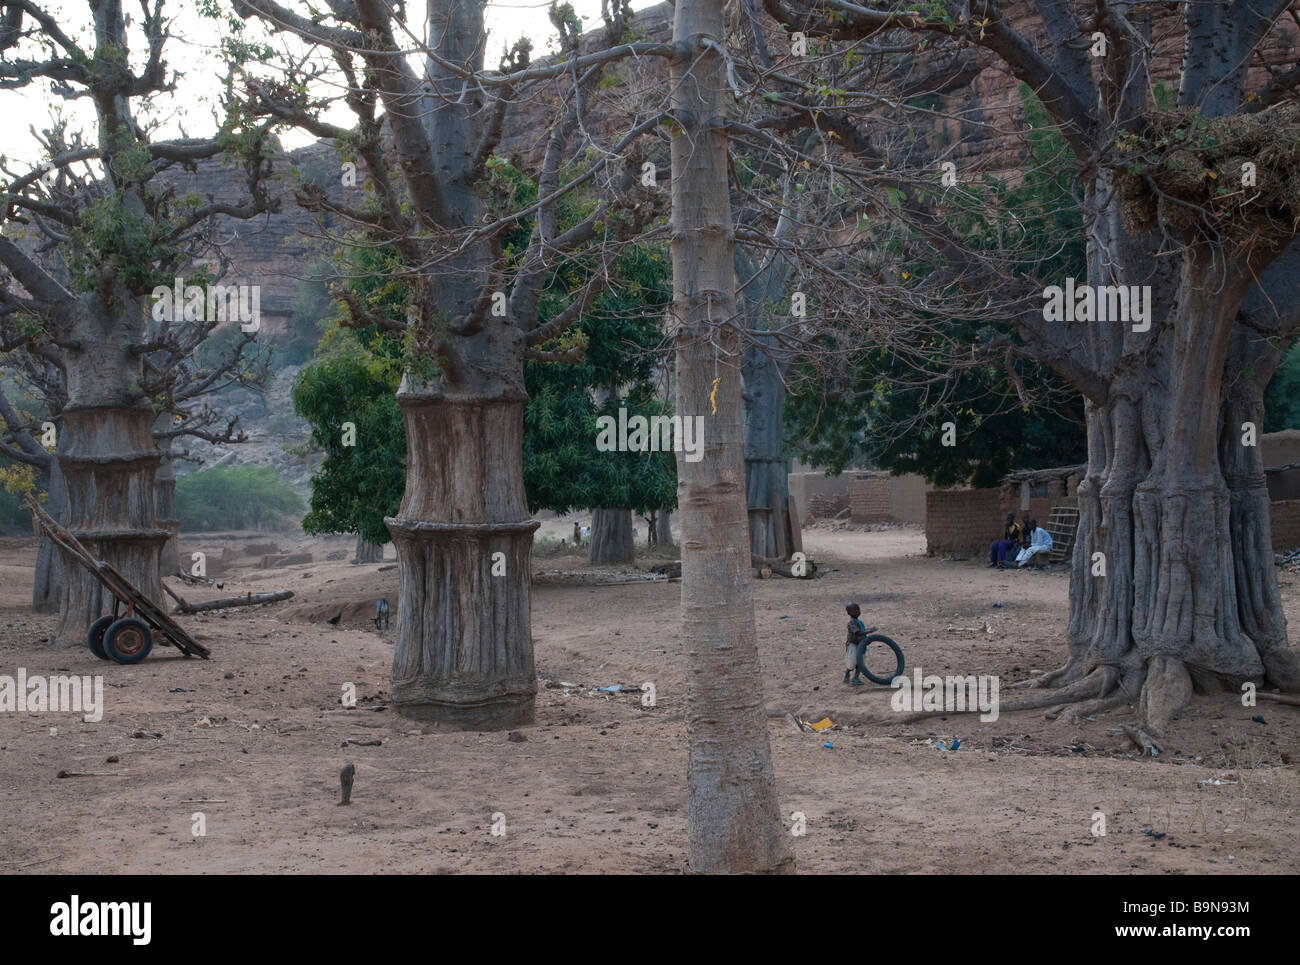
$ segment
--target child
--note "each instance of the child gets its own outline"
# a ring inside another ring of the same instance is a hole
[[[846,611],[850,617],[845,644],[845,666],[844,683],[859,686],[863,684],[860,675],[859,663],[864,639],[871,631],[867,629],[859,618],[861,613],[860,607],[855,603],[846,606]],[[850,681],[850,672],[853,673]]]

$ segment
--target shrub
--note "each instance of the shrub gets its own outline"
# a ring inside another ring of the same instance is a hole
[[[271,466],[217,466],[182,477],[177,481],[175,496],[176,513],[183,530],[202,531],[255,528],[269,528],[284,524],[287,517],[302,511],[304,502],[279,476]]]

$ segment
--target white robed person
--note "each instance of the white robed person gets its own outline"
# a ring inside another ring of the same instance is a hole
[[[1036,520],[1030,520],[1030,544],[1019,552],[1016,558],[1017,567],[1024,567],[1031,558],[1040,553],[1050,551],[1053,544],[1051,535],[1044,529],[1039,527]]]

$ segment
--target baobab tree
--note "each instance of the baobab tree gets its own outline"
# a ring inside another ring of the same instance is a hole
[[[154,441],[155,410],[147,386],[160,379],[149,360],[152,353],[174,353],[185,318],[158,313],[156,293],[210,252],[207,239],[215,217],[249,218],[275,207],[265,187],[270,168],[265,133],[232,110],[211,138],[157,138],[154,112],[179,83],[162,57],[170,35],[162,0],[143,5],[135,23],[117,0],[89,0],[93,47],[82,46],[52,12],[31,0],[0,2],[0,89],[31,92],[48,82],[57,96],[88,100],[94,107],[92,140],[55,126],[43,144],[44,159],[20,173],[8,172],[0,204],[0,349],[20,349],[51,364],[63,380],[57,457],[67,496],[66,526],[99,558],[108,562],[151,599],[160,599],[159,556],[171,533],[157,524],[154,480],[162,455]],[[224,154],[238,160],[245,176],[242,197],[228,199],[179,196],[163,175],[171,168]],[[83,644],[85,628],[110,605],[97,581],[77,567],[65,570],[56,645]],[[163,382],[181,377],[174,366]],[[208,317],[196,304],[194,316]]]
[[[227,419],[207,401],[211,395],[233,385],[252,387],[263,385],[269,373],[268,360],[256,352],[253,334],[245,334],[209,365],[198,364],[194,351],[219,323],[215,321],[198,320],[176,324],[144,361],[146,374],[141,389],[156,414],[152,436],[162,455],[154,484],[155,520],[171,534],[161,553],[160,572],[174,572],[180,567],[175,544],[174,496],[175,478],[171,468],[176,441],[194,437],[213,444],[236,444],[247,440],[236,419]],[[46,477],[46,509],[56,521],[65,522],[67,494],[57,453],[42,442],[52,436],[56,446],[61,433],[67,396],[62,354],[37,345],[38,354],[20,347],[7,354],[4,367],[20,380],[27,405],[21,408],[0,389],[0,453]],[[33,584],[33,608],[39,612],[56,610],[63,581],[60,556],[46,534],[41,535]]]
[[[1129,312],[1054,312],[1042,301],[1013,317],[1016,351],[1050,366],[1085,396],[1089,449],[1088,471],[1079,489],[1080,522],[1072,572],[1067,664],[1028,683],[1045,691],[1011,705],[1086,714],[1133,703],[1150,733],[1163,731],[1195,691],[1236,690],[1249,681],[1300,690],[1300,660],[1287,641],[1269,543],[1267,494],[1254,434],[1262,424],[1263,388],[1300,322],[1300,298],[1290,273],[1300,205],[1295,195],[1298,115],[1293,93],[1300,71],[1275,63],[1296,35],[1290,0],[1205,0],[1177,11],[1103,0],[1089,5],[1050,0],[1024,4],[1014,26],[1007,7],[985,0],[914,10],[846,3],[765,0],[766,11],[792,31],[840,45],[902,43],[908,36],[945,50],[984,49],[1035,93],[1073,152],[1082,188],[1089,296],[1116,303],[1118,290],[1135,297]],[[849,150],[870,157],[878,148],[841,105],[826,125]],[[1158,57],[1178,45],[1183,51],[1180,67]],[[1160,81],[1172,82],[1172,104],[1159,103]],[[1066,279],[1037,279],[1044,296]],[[942,229],[932,234],[937,249],[946,248]]]
[[[356,124],[348,129],[324,120],[320,104],[303,94],[324,69],[311,61],[284,76],[250,80],[252,109],[343,145],[365,169],[367,200],[351,206],[304,193],[301,202],[340,219],[352,234],[333,233],[340,244],[387,245],[396,253],[388,274],[403,281],[405,318],[398,323],[340,286],[335,293],[348,313],[347,325],[399,333],[410,339],[409,364],[397,394],[406,427],[406,485],[399,512],[387,521],[399,558],[398,630],[390,695],[401,714],[458,728],[496,729],[532,722],[536,686],[530,630],[530,550],[537,523],[527,512],[522,467],[525,357],[543,361],[570,357],[581,348],[562,338],[607,284],[608,269],[622,248],[642,238],[657,209],[652,191],[641,185],[638,144],[663,118],[655,109],[622,128],[610,144],[598,143],[585,121],[600,97],[605,65],[631,53],[662,54],[666,44],[622,42],[631,14],[622,1],[605,7],[605,32],[586,50],[572,9],[553,9],[562,54],[556,63],[533,66],[528,43],[515,44],[496,71],[484,70],[483,4],[441,0],[430,3],[425,25],[408,25],[404,10],[377,0],[329,5],[328,11],[264,0],[236,0],[237,11],[327,51]],[[521,201],[495,153],[506,121],[520,98],[552,82],[554,110],[541,129],[543,149],[533,200]],[[593,268],[565,304],[543,319],[539,309],[544,290],[559,265],[583,257]],[[559,231],[560,205],[586,186],[601,196],[585,218]],[[506,251],[501,239],[522,222],[532,225],[525,249]],[[418,73],[408,51],[419,51]]]

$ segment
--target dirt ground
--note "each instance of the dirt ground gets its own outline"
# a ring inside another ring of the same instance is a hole
[[[218,567],[222,589],[171,585],[191,602],[248,591],[294,589],[296,598],[281,604],[178,619],[214,652],[211,661],[186,660],[165,646],[135,667],[100,662],[86,649],[49,649],[54,619],[28,610],[35,547],[29,540],[0,542],[0,674],[103,674],[105,710],[98,724],[71,714],[0,713],[0,873],[467,872],[680,872],[686,865],[685,746],[677,583],[599,586],[546,583],[534,587],[533,618],[539,687],[536,724],[516,734],[429,732],[384,708],[394,638],[369,624],[377,597],[395,598],[393,563],[349,565],[348,540],[282,540],[281,548],[313,550],[313,564],[262,570],[256,557]],[[770,707],[837,724],[821,734],[800,733],[780,718],[768,723],[783,813],[805,815],[806,834],[791,837],[800,871],[830,873],[1268,873],[1289,871],[1300,844],[1297,822],[1300,709],[1267,703],[1248,709],[1230,695],[1199,698],[1169,732],[1161,758],[1140,758],[1117,729],[1129,714],[1114,712],[1078,724],[1025,711],[985,723],[963,715],[903,726],[889,710],[891,689],[841,684],[845,602],[860,601],[864,619],[902,644],[909,665],[936,674],[998,674],[1003,685],[1064,662],[1067,574],[989,571],[980,560],[926,559],[920,529],[810,528],[804,546],[826,573],[815,581],[755,580],[755,614]],[[581,561],[542,544],[533,571],[583,569]],[[593,688],[654,682],[657,706]],[[338,807],[340,766],[357,766],[351,806]],[[1300,625],[1300,592],[1285,572],[1282,590],[1292,625]],[[228,539],[207,550],[214,561],[227,544],[236,562],[249,540]],[[340,707],[343,684],[356,684],[357,709]],[[1093,836],[1097,811],[1105,815],[1105,836]],[[572,520],[548,526],[556,540]],[[934,746],[958,737],[956,752]]]

